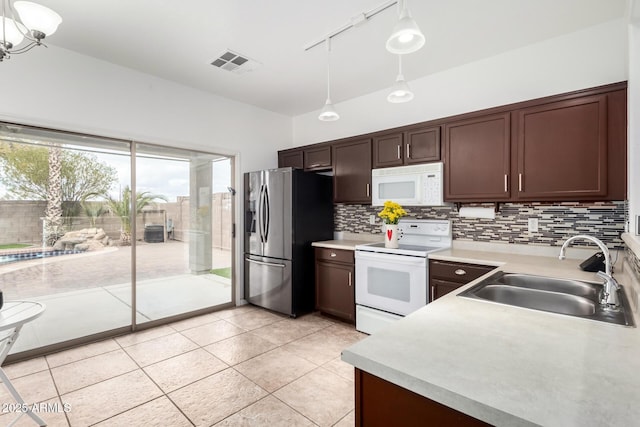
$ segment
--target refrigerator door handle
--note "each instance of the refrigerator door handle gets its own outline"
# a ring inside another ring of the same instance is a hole
[[[245,258],[245,261],[256,264],[261,265],[275,267],[284,268],[287,266],[284,264],[276,263],[272,263],[260,261],[253,260],[249,258]]]
[[[270,212],[270,204],[268,186],[265,186],[264,196],[265,202],[265,220],[264,224],[265,224],[264,238],[265,244],[268,240],[269,236]]]
[[[264,196],[265,186],[261,184],[260,188],[259,199],[258,209],[259,227],[260,240],[263,244],[265,242],[264,231],[264,220],[265,222],[264,213]]]

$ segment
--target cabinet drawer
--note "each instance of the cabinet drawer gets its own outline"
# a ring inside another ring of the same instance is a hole
[[[442,279],[451,282],[455,282],[465,284],[470,282],[496,268],[497,267],[462,263],[458,263],[433,260],[429,262],[429,277]]]
[[[316,247],[315,250],[316,260],[323,260],[333,262],[338,262],[345,263],[354,264],[354,251],[348,250],[343,250],[326,248],[322,248]]]

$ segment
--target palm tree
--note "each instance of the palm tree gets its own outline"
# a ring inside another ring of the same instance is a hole
[[[48,245],[52,246],[59,238],[63,234],[62,225],[62,175],[61,148],[58,146],[53,146],[49,148],[48,159],[48,169],[47,203],[45,213],[45,240]]]
[[[95,228],[97,219],[98,218],[103,215],[109,211],[108,207],[101,202],[88,202],[84,201],[81,205],[84,211],[85,215],[89,218],[90,226],[91,228]]]
[[[121,235],[120,239],[123,244],[131,244],[131,190],[129,186],[126,186],[123,190],[120,200],[116,200],[107,195],[107,203],[111,212],[115,215],[118,216],[121,222]],[[147,192],[141,192],[136,194],[135,207],[136,205],[136,216],[141,213],[144,208],[158,200],[168,201],[166,197],[162,195],[154,194]]]

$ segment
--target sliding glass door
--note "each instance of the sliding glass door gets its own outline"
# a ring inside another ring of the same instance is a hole
[[[130,330],[136,325],[209,309],[232,302],[232,230],[231,159],[216,155],[16,125],[0,123],[0,289],[5,300],[34,300],[46,304],[44,315],[24,327],[12,353],[58,347]]]
[[[26,325],[13,349],[14,353],[55,344],[129,326],[131,322],[131,308],[117,295],[120,290],[131,293],[131,247],[120,243],[121,220],[111,208],[111,202],[117,200],[118,182],[130,176],[130,144],[120,141],[63,133],[12,125],[0,124],[0,262],[0,286],[5,301],[18,300],[32,300],[44,303],[47,309],[40,318]]]
[[[181,149],[167,148],[136,143],[136,197],[137,212],[136,231],[136,299],[137,323],[143,323],[232,302],[231,281],[231,195],[228,189],[231,184],[230,170],[220,172],[220,165],[229,162],[229,158]]]

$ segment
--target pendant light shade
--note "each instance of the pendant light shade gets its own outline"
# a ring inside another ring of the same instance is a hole
[[[338,113],[336,112],[334,107],[330,99],[327,99],[325,104],[321,111],[321,112],[318,118],[322,121],[335,121],[339,119],[340,117]]]
[[[409,86],[405,80],[402,71],[402,56],[398,54],[399,68],[399,72],[395,83],[392,87],[391,91],[387,97],[387,100],[392,103],[402,103],[411,101],[415,97]]]
[[[420,49],[425,43],[425,37],[412,17],[406,5],[406,0],[400,0],[399,4],[400,10],[400,15],[399,20],[394,27],[393,31],[386,43],[386,49],[390,52],[396,54],[406,54],[414,52]]]
[[[327,51],[327,98],[324,106],[319,114],[318,119],[322,121],[337,121],[340,117],[333,105],[330,98],[330,63],[331,41],[330,37],[326,39]]]

